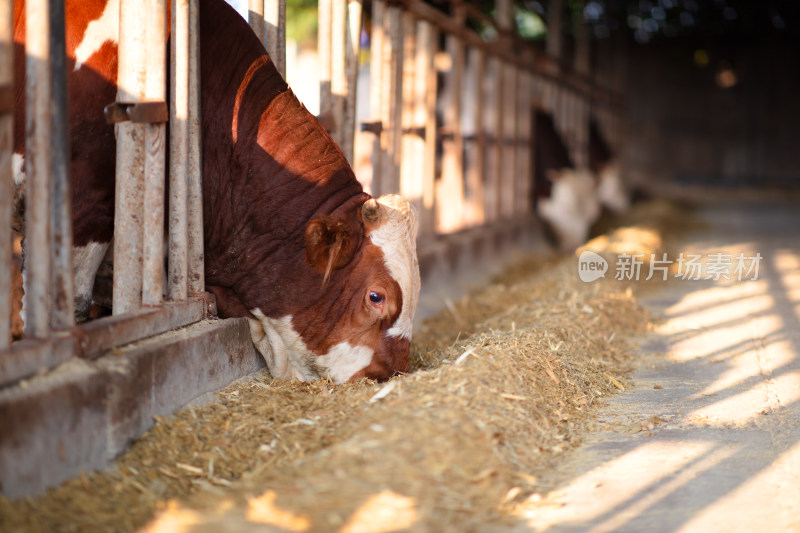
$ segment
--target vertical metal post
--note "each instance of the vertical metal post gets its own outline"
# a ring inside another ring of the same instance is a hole
[[[500,193],[502,162],[502,76],[503,64],[497,57],[491,57],[488,62],[486,81],[487,85],[486,92],[485,122],[488,135],[491,139],[487,146],[485,163],[487,179],[485,189],[485,212],[487,221],[494,221],[500,217]]]
[[[574,69],[577,74],[588,77],[590,74],[590,43],[588,27],[582,16],[576,25],[575,32]]]
[[[10,323],[11,317],[10,298],[12,242],[10,238],[11,214],[11,201],[13,193],[12,176],[13,128],[13,113],[7,112],[0,115],[0,350],[6,348],[10,341]],[[0,87],[13,88],[13,0],[1,0],[0,5]]]
[[[515,210],[517,214],[523,215],[529,212],[530,185],[532,180],[531,167],[531,150],[529,141],[531,136],[531,75],[525,71],[519,71],[516,144],[516,175]]]
[[[286,77],[286,51],[285,14],[285,0],[264,0],[263,12],[264,20],[264,42],[267,50],[281,76]]]
[[[202,157],[201,96],[200,92],[201,82],[199,16],[200,0],[189,0],[189,66],[188,75],[189,79],[188,100],[188,182],[187,199],[188,219],[187,223],[188,237],[187,247],[188,263],[188,293],[193,294],[200,294],[205,289],[204,272],[204,250]]]
[[[50,252],[52,285],[50,326],[56,330],[74,326],[74,301],[72,263],[72,198],[70,182],[70,163],[66,56],[65,8],[63,0],[50,1],[50,43],[52,76],[51,141],[52,166],[50,208],[50,223],[51,241]]]
[[[422,194],[422,174],[421,170],[424,150],[424,141],[412,130],[418,125],[416,116],[417,102],[418,78],[425,75],[424,69],[417,73],[415,69],[417,65],[416,43],[416,24],[412,13],[405,13],[403,24],[403,73],[401,126],[402,130],[401,148],[402,160],[400,171],[400,188],[399,192],[419,210],[421,206]]]
[[[452,134],[452,139],[445,142],[442,165],[442,178],[439,185],[438,197],[439,201],[438,231],[443,232],[451,232],[462,228],[464,213],[463,164],[464,146],[461,120],[463,95],[462,84],[464,73],[464,46],[457,36],[449,35],[446,38],[446,47],[451,60],[451,69],[447,76],[446,88],[448,95],[448,104],[445,110],[445,123]]]
[[[372,0],[372,14],[370,44],[370,115],[373,121],[383,120],[383,92],[384,88],[383,79],[383,50],[386,37],[383,25],[384,12],[386,8],[383,0]],[[379,196],[384,190],[382,175],[383,152],[382,141],[384,135],[376,132],[373,143],[371,162],[372,162],[372,179],[370,188],[372,195]],[[387,124],[381,124],[385,128]]]
[[[472,140],[467,144],[466,189],[465,222],[470,225],[478,225],[484,222],[484,207],[485,203],[484,192],[485,151],[484,112],[484,93],[483,86],[485,74],[485,54],[479,49],[473,48],[468,51],[469,79],[464,85],[467,90],[465,97],[470,99],[472,103],[469,113],[471,120],[471,127],[468,133],[472,134]]]
[[[438,31],[432,24],[420,20],[417,24],[417,72],[421,74],[416,79],[417,118],[424,124],[424,151],[421,177],[423,185],[422,192],[423,209],[421,215],[420,233],[424,236],[433,236],[435,232],[435,215],[436,209],[435,180],[437,126],[436,120],[437,76],[434,60],[438,49]]]
[[[500,217],[511,217],[514,213],[514,198],[516,190],[516,180],[520,178],[516,173],[516,135],[518,114],[517,105],[517,87],[518,73],[516,67],[512,65],[505,65],[503,77],[503,102],[500,112],[503,116],[502,131],[503,142],[502,147],[501,202]]]
[[[264,42],[264,0],[249,0],[248,5],[248,22],[251,28],[260,41]],[[174,21],[176,15],[172,15]],[[173,1],[173,8],[174,6],[174,0]]]
[[[383,177],[382,175],[383,193],[399,193],[400,146],[401,128],[400,115],[402,104],[402,57],[403,53],[402,38],[402,21],[400,7],[390,7],[384,11],[383,25],[385,34],[383,54],[382,99],[382,111],[384,160],[382,164]]]
[[[325,125],[330,126],[329,122],[332,120],[333,108],[333,104],[331,82],[331,34],[332,0],[318,0],[318,42],[317,46],[319,66],[320,86],[320,117],[324,118]]]
[[[142,250],[143,242],[141,216],[143,209],[144,183],[144,157],[145,125],[122,121],[118,125],[117,147],[115,205],[113,298],[112,303],[114,315],[129,312],[139,308],[141,303],[142,275]],[[144,99],[147,55],[147,19],[139,2],[132,0],[120,0],[119,30],[118,97],[120,101],[130,102]]]
[[[332,0],[331,31],[330,51],[331,57],[331,82],[332,104],[332,114],[334,126],[332,133],[333,140],[341,147],[343,140],[345,105],[348,90],[346,76],[345,53],[345,31],[347,15],[347,0]]]
[[[546,50],[549,55],[558,60],[561,56],[562,40],[562,13],[563,9],[562,0],[549,0],[549,8],[547,24],[548,31],[547,36]]]
[[[188,185],[187,170],[189,125],[188,120],[189,44],[188,32],[189,28],[189,0],[172,0],[171,59],[170,116],[169,193],[169,243],[168,266],[168,298],[174,301],[186,299],[188,291],[187,277],[188,267],[188,253],[187,248],[188,230],[187,207]]]
[[[342,129],[342,140],[340,144],[343,152],[349,163],[353,166],[354,160],[357,89],[358,63],[360,48],[361,23],[362,11],[362,0],[350,0],[347,4],[347,22],[345,32],[345,56],[346,92],[344,114],[344,121]]]
[[[29,0],[26,4],[26,175],[26,211],[25,266],[27,281],[25,335],[32,337],[46,337],[49,332],[51,281],[49,248],[50,236],[49,220],[51,161],[49,152],[51,143],[51,117],[50,112],[51,96],[50,45],[50,23],[47,0]]]
[[[142,260],[143,264],[142,301],[144,305],[160,305],[163,299],[164,255],[164,188],[166,133],[166,124],[146,124],[145,129],[145,160],[143,208],[142,212],[143,232]],[[147,69],[145,87],[145,98],[149,100],[166,100],[166,0],[147,0],[143,7],[146,18]]]

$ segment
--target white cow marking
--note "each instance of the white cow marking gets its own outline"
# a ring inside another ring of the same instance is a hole
[[[250,311],[257,319],[248,318],[253,342],[266,361],[270,374],[276,379],[296,379],[300,381],[309,381],[329,376],[335,383],[344,383],[353,375],[370,364],[374,352],[370,348],[363,346],[352,346],[346,342],[334,345],[326,355],[317,356],[309,350],[300,336],[293,328],[291,314],[275,319],[266,316],[257,308]]]
[[[14,184],[18,187],[25,182],[26,178],[25,167],[25,159],[23,154],[14,153],[12,156],[12,170],[13,174]]]
[[[334,382],[338,384],[346,382],[352,376],[370,364],[374,354],[373,350],[365,346],[352,346],[347,342],[343,342],[332,347],[326,355],[318,356],[316,361],[325,376],[330,377]]]
[[[86,245],[79,247],[77,246],[73,247],[73,267],[75,300],[78,307],[84,306],[86,308],[77,310],[88,314],[88,307],[91,303],[93,288],[96,274],[105,255],[110,243],[103,243],[91,242]]]
[[[420,286],[419,266],[416,253],[417,219],[413,206],[399,195],[384,195],[376,200],[386,208],[388,219],[368,235],[370,239],[383,253],[385,263],[391,275],[400,286],[403,299],[401,312],[393,327],[388,330],[387,335],[391,337],[402,337],[410,340],[412,336],[413,317],[416,310]]]
[[[249,318],[252,341],[264,358],[272,377],[280,379],[297,379],[301,381],[310,381],[319,377],[314,367],[308,368],[308,362],[312,360],[313,354],[306,346],[302,339],[291,325],[292,315],[287,315],[278,319],[267,317],[257,308],[250,311],[257,319]]]
[[[79,45],[75,50],[75,64],[74,71],[78,71],[106,42],[116,43],[118,41],[119,21],[119,0],[108,0],[103,12],[99,18],[89,23]]]

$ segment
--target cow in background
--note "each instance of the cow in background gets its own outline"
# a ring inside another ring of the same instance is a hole
[[[559,247],[565,251],[573,250],[587,240],[592,223],[597,219],[600,213],[600,206],[597,196],[595,180],[590,171],[575,168],[566,146],[556,128],[552,114],[535,109],[533,139],[534,167],[534,184],[532,198],[536,211],[550,228]]]
[[[364,377],[382,380],[408,370],[410,342],[420,283],[416,252],[417,217],[409,203],[395,194],[373,198],[364,192],[343,155],[322,126],[296,98],[245,21],[222,0],[200,0],[200,20],[203,189],[205,246],[206,288],[216,296],[220,317],[248,317],[253,341],[274,377],[304,380],[328,377],[337,383]],[[95,273],[113,238],[115,165],[115,129],[105,123],[102,108],[116,98],[119,0],[66,0],[67,46],[76,301],[78,311],[87,312]],[[24,186],[24,1],[15,3],[16,112],[15,117],[15,183]]]
[[[630,207],[630,198],[621,178],[619,164],[607,142],[602,135],[596,120],[592,118],[589,124],[589,167],[596,177],[597,181],[597,192],[599,200],[602,206],[617,214],[625,212]]]

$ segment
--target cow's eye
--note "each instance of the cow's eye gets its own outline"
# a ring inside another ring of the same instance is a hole
[[[384,300],[384,295],[374,291],[369,292],[369,298],[370,302],[377,305],[381,304]]]

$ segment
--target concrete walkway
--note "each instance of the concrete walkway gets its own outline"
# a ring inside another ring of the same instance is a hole
[[[653,356],[634,374],[635,388],[618,395],[599,411],[594,430],[582,446],[568,454],[551,479],[553,490],[540,499],[536,495],[521,507],[522,531],[741,532],[762,531],[800,531],[800,265],[800,206],[780,205],[705,206],[699,213],[709,226],[690,237],[678,252],[702,254],[705,260],[713,253],[761,255],[758,280],[702,281],[672,280],[645,294],[643,304],[666,319],[642,347]]]

